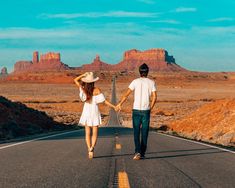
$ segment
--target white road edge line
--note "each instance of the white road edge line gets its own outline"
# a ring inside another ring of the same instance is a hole
[[[184,138],[182,138],[171,135],[160,133],[154,132],[157,134],[163,135],[169,137],[175,138],[176,139],[183,140],[189,142],[194,143],[205,146],[218,149],[224,151],[234,154],[235,154],[235,151],[233,151],[226,149],[211,145],[203,143],[196,141],[191,140]]]
[[[31,142],[45,139],[58,136],[67,134],[79,131],[80,130],[76,130],[72,131],[62,133],[56,134],[55,134],[48,136],[41,137],[34,139],[26,141],[16,143],[7,145],[5,146],[0,147],[0,150],[15,146],[24,144],[29,143]]]

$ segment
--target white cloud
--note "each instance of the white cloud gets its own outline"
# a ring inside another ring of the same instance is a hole
[[[225,37],[233,37],[235,33],[235,26],[219,27],[193,27],[190,29],[181,29],[165,27],[157,28],[154,29],[150,27],[133,23],[107,23],[109,24],[97,25],[96,27],[92,27],[88,25],[77,25],[73,27],[64,28],[46,29],[24,28],[0,28],[0,40],[4,40],[5,44],[7,40],[11,40],[15,43],[21,43],[23,39],[28,43],[32,42],[41,43],[45,42],[45,44],[54,45],[58,44],[72,46],[75,44],[79,43],[79,45],[84,44],[95,44],[96,42],[100,44],[117,43],[124,43],[128,44],[130,40],[134,39],[138,40],[142,40],[143,38],[153,40],[153,38],[161,36],[161,38],[173,38],[178,39],[180,36],[182,40],[187,37],[193,35],[196,39],[204,37],[205,38],[216,36]],[[179,22],[175,20],[157,20],[151,22],[164,23],[179,24]],[[11,42],[8,44],[11,45]]]
[[[199,34],[204,35],[209,35],[220,36],[220,38],[223,37],[227,37],[235,34],[235,26],[225,26],[223,27],[193,27],[192,30],[193,31]]]
[[[161,23],[174,24],[180,24],[182,23],[176,20],[153,20],[155,21],[150,21],[148,22],[155,23]]]
[[[219,22],[230,21],[234,21],[235,19],[231,17],[221,17],[219,18],[218,18],[207,20],[209,22]]]
[[[90,18],[110,17],[114,17],[118,18],[123,17],[135,17],[139,18],[143,17],[157,17],[158,15],[158,13],[144,12],[137,12],[119,11],[112,11],[108,12],[94,12],[82,13],[64,14],[48,14],[44,13],[40,15],[39,14],[39,18],[56,18],[71,19],[83,17]]]
[[[197,8],[189,7],[180,7],[176,8],[177,9],[173,12],[179,12],[177,13],[184,12],[196,12],[197,10]]]
[[[43,38],[64,38],[73,36],[79,34],[79,31],[77,30],[55,29],[44,29],[26,28],[3,28],[5,29],[0,28],[0,39],[24,39]]]
[[[153,0],[137,0],[137,1],[147,4],[154,4],[157,3]]]

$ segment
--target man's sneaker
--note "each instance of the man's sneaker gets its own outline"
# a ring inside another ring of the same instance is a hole
[[[145,155],[141,155],[140,159],[145,159]]]
[[[133,158],[133,160],[140,160],[141,156],[140,153],[136,153]]]

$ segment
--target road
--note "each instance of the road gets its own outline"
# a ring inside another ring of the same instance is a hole
[[[95,149],[95,159],[89,160],[87,156],[87,150],[84,138],[84,130],[77,130],[58,134],[32,140],[32,141],[3,144],[0,145],[0,188],[50,187],[68,188],[79,187],[132,187],[137,188],[174,187],[235,187],[235,154],[230,152],[198,143],[150,131],[148,147],[145,160],[133,161],[133,156],[134,146],[132,129],[124,128],[119,125],[110,126],[99,128],[99,136],[97,145]],[[114,123],[114,119],[109,121]],[[119,117],[115,114],[114,118]]]

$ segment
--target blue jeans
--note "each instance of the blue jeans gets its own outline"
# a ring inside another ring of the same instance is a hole
[[[147,148],[147,142],[149,130],[150,118],[150,110],[137,110],[133,109],[132,114],[132,118],[134,133],[135,152],[135,153],[139,153],[144,156]],[[141,133],[141,142],[140,139],[140,131]]]

